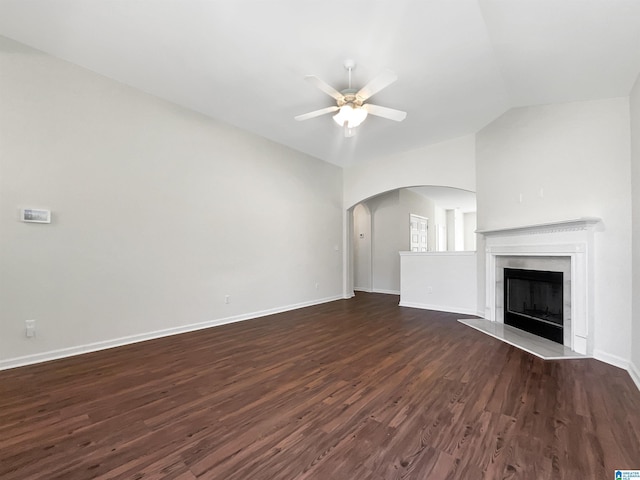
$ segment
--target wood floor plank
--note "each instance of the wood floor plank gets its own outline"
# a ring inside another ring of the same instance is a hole
[[[0,476],[3,480],[48,479],[137,479],[314,480],[537,479],[612,478],[614,469],[640,469],[640,394],[627,372],[594,360],[544,361],[456,322],[461,315],[399,307],[396,296],[360,293],[354,298],[257,319],[0,372]]]

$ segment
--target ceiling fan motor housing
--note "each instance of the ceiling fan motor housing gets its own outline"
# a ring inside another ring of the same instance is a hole
[[[355,89],[346,89],[341,92],[344,97],[337,99],[337,103],[338,107],[342,107],[344,105],[350,104],[354,108],[362,106],[364,100],[356,94],[357,90]]]

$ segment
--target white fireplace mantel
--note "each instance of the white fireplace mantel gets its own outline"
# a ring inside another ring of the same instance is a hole
[[[601,219],[592,216],[578,219],[533,225],[476,231],[485,237],[486,271],[486,287],[485,318],[492,321],[503,321],[496,314],[497,306],[497,283],[498,275],[496,261],[499,257],[569,257],[571,264],[571,316],[569,342],[566,346],[581,354],[592,355],[594,342],[593,294],[594,290],[593,265],[594,232]]]
[[[579,219],[577,219],[522,226],[509,227],[505,228],[484,230],[478,230],[475,232],[481,234],[486,237],[491,236],[508,236],[530,234],[536,234],[586,230],[590,227],[594,226],[601,222],[601,219],[597,217],[583,217]]]

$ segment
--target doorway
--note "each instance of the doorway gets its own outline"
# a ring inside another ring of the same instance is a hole
[[[410,251],[415,252],[428,252],[428,234],[427,236],[428,228],[428,218],[414,214],[410,214]]]

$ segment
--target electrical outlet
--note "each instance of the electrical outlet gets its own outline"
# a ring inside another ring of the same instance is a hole
[[[230,295],[225,295],[225,299],[224,300],[225,304],[229,304],[230,302]]]
[[[25,323],[25,334],[27,338],[31,338],[35,337],[36,331],[36,321],[34,320],[26,320]]]
[[[432,294],[433,292],[433,287],[429,286],[428,288],[427,286],[427,294]]]
[[[318,290],[319,288],[319,283],[316,282],[315,285],[315,289]]]

